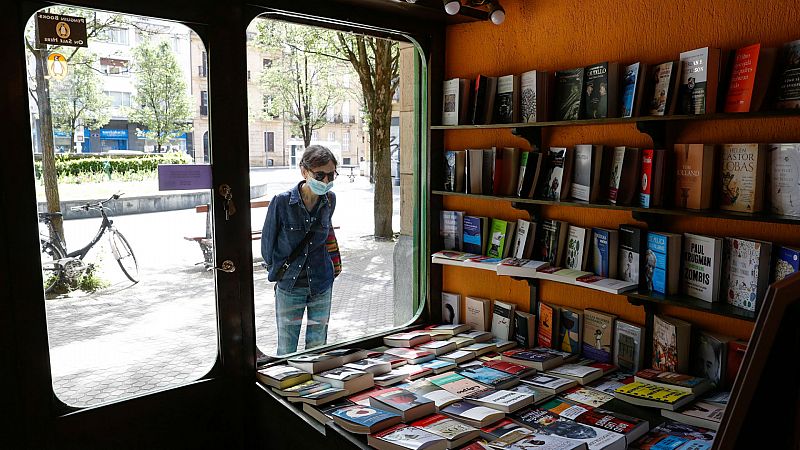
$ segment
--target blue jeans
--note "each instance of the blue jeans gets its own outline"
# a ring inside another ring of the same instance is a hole
[[[310,287],[297,287],[288,292],[276,286],[276,316],[278,335],[277,355],[284,355],[297,351],[298,341],[304,314],[307,308],[308,319],[306,326],[306,333],[305,348],[308,349],[324,345],[327,340],[327,330],[330,315],[332,288],[315,295],[310,295]]]

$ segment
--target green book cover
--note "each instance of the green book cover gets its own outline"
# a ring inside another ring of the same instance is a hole
[[[486,255],[490,257],[501,258],[506,244],[506,235],[508,227],[508,221],[493,218],[491,222],[489,246]]]

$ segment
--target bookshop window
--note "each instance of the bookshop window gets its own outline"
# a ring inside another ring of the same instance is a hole
[[[30,118],[35,137],[32,152],[36,184],[50,362],[54,394],[63,402],[74,407],[88,407],[137,396],[200,379],[209,372],[218,354],[214,275],[203,267],[205,252],[210,249],[212,223],[194,208],[174,209],[186,191],[160,191],[158,174],[150,161],[173,165],[193,163],[186,149],[202,148],[208,161],[208,128],[206,91],[199,89],[198,73],[192,66],[202,59],[205,49],[199,36],[180,23],[74,7],[51,6],[39,12],[86,18],[87,48],[38,44],[36,14],[29,19],[24,35],[29,86]],[[210,190],[199,189],[190,195],[210,196]],[[137,40],[128,39],[130,28],[138,29]],[[116,59],[123,45],[127,60]],[[138,201],[143,197],[158,197],[158,202]],[[124,69],[127,76],[120,79],[118,69]],[[198,112],[198,103],[207,110]]]
[[[417,86],[413,72],[404,77],[396,73],[384,78],[408,81],[389,85],[384,106],[393,119],[362,126],[352,126],[350,110],[366,107],[354,65],[343,55],[363,41],[373,68],[376,48],[380,58],[390,58],[393,71],[414,70],[419,57],[414,46],[404,42],[353,34],[259,17],[250,24],[247,31],[255,36],[247,44],[248,67],[260,67],[262,71],[251,76],[258,88],[249,92],[250,130],[263,128],[271,117],[262,112],[263,98],[272,98],[271,110],[281,111],[281,132],[275,134],[276,157],[271,167],[251,167],[251,183],[264,185],[263,198],[272,202],[269,208],[252,209],[253,230],[267,229],[262,240],[253,243],[253,255],[268,266],[254,265],[254,293],[257,348],[265,355],[278,356],[357,339],[409,323],[414,318],[418,286],[414,258],[414,212],[417,199],[414,175],[415,143],[414,126],[394,127],[393,122],[415,121],[415,104],[401,105],[392,102],[392,92],[403,89],[411,99]],[[334,278],[330,254],[321,242],[312,243],[294,260],[276,284],[277,269],[291,253],[287,243],[305,235],[307,221],[332,227],[340,251],[342,272]],[[309,196],[311,179],[318,177],[324,186],[331,181],[327,173],[337,172],[329,196]],[[386,143],[371,143],[369,126],[384,127]],[[392,170],[392,142],[398,142],[401,171]],[[287,203],[293,191],[311,202]],[[255,137],[250,141],[250,155],[258,153],[261,144]],[[263,55],[275,55],[270,66],[256,64]],[[326,204],[336,198],[332,215]],[[342,105],[342,115],[332,113],[337,105]],[[359,166],[349,166],[350,161],[363,161]],[[311,164],[310,170],[303,169],[304,160]],[[343,135],[344,144],[336,138]]]

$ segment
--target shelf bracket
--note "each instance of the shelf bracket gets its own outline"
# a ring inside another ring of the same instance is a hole
[[[526,139],[531,145],[533,149],[542,150],[542,127],[517,127],[512,129],[512,134],[519,137]]]
[[[538,316],[539,304],[539,279],[527,279],[529,286],[530,290],[529,313]]]
[[[538,223],[541,216],[541,210],[540,205],[536,204],[527,203],[521,202],[512,202],[511,206],[516,209],[527,211],[531,222],[536,222]]]
[[[667,148],[667,132],[666,130],[667,122],[665,121],[645,120],[647,121],[637,121],[636,126],[638,131],[649,136],[653,143],[653,147],[657,149],[663,149]]]

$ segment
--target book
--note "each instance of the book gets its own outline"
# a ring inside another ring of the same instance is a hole
[[[488,246],[486,253],[487,256],[497,258],[503,258],[507,256],[512,239],[511,237],[514,226],[512,222],[507,221],[495,218],[492,218],[490,228]]]
[[[769,83],[774,70],[777,57],[777,48],[763,48],[758,43],[736,49],[731,68],[727,93],[725,100],[724,113],[748,112],[760,111],[769,88]]]
[[[553,435],[584,443],[591,449],[622,450],[626,449],[626,441],[624,435],[588,425],[564,418],[548,410],[533,406],[524,409],[510,415],[512,420],[532,429],[537,434]]]
[[[583,114],[581,118],[586,119],[598,119],[618,116],[618,100],[619,65],[615,62],[604,62],[585,67],[583,81],[584,87],[582,103],[583,103]]]
[[[654,318],[653,333],[652,369],[668,372],[688,373],[689,365],[689,352],[691,329],[691,324],[677,318],[655,314]]]
[[[681,63],[680,61],[668,61],[663,63],[655,65],[651,67],[647,83],[647,93],[645,98],[648,103],[647,108],[649,115],[663,116],[674,113],[678,87],[680,83],[679,70]]]
[[[320,391],[331,387],[329,383],[324,383],[312,379],[283,389],[273,387],[273,391],[282,396],[287,397],[298,397]]]
[[[716,433],[712,430],[692,426],[669,421],[668,420],[650,431],[632,444],[629,448],[639,450],[657,450],[661,448],[688,450],[692,449],[699,450],[710,449]]]
[[[425,331],[429,332],[431,331],[440,332],[449,336],[453,336],[462,333],[467,332],[471,329],[467,324],[459,323],[453,323],[451,324],[446,324],[432,325],[425,328]]]
[[[574,285],[585,287],[592,289],[616,294],[620,294],[629,291],[634,290],[638,287],[637,283],[603,277],[593,274],[588,274],[578,277],[575,281]]]
[[[467,156],[466,175],[465,174],[467,194],[484,194],[483,188],[484,184],[483,176],[484,158],[484,151],[481,149],[466,149]],[[491,192],[487,192],[489,195]]]
[[[665,233],[647,232],[647,249],[645,259],[645,269],[642,281],[642,289],[648,292],[655,292],[670,295],[677,294],[679,289],[680,264],[682,247],[681,242],[682,236],[674,233]]]
[[[461,308],[461,298],[460,294],[446,292],[442,292],[441,300],[442,306],[442,322],[446,324],[460,324],[461,322],[460,312]]]
[[[365,406],[370,406],[370,398],[375,396],[393,392],[398,392],[402,390],[398,387],[379,387],[378,386],[356,393],[347,397],[347,400],[354,404]]]
[[[422,429],[402,424],[399,424],[377,433],[369,434],[367,438],[368,445],[378,450],[446,450],[447,439]]]
[[[498,436],[488,444],[490,449],[517,450],[529,449],[533,448],[545,450],[584,450],[588,449],[586,443],[553,435],[540,434],[536,434],[526,429],[520,428],[516,428],[500,436]]]
[[[458,366],[454,363],[456,362],[439,359],[435,359],[419,364],[424,369],[430,369],[432,374],[438,374],[453,370]]]
[[[599,379],[603,374],[602,370],[589,366],[577,364],[564,364],[553,368],[546,372],[548,374],[570,379],[574,380],[580,384],[585,385]]]
[[[513,327],[514,313],[516,309],[516,305],[495,300],[493,306],[491,330],[492,335],[500,339],[507,340],[511,339],[513,336]]]
[[[533,70],[520,74],[520,81],[521,94],[520,103],[520,115],[519,120],[524,123],[531,123],[549,120],[549,97],[551,90],[552,76],[549,72]]]
[[[403,347],[386,349],[384,353],[402,358],[406,360],[408,364],[419,364],[434,359],[435,356],[432,352]]]
[[[573,149],[565,147],[550,147],[546,153],[541,174],[539,178],[538,197],[545,200],[562,201],[569,198],[574,158],[574,153]]]
[[[644,365],[644,353],[642,349],[645,335],[643,327],[619,319],[615,323],[613,362],[621,371],[631,373],[637,373]]]
[[[718,85],[720,69],[720,49],[706,47],[680,53],[681,69],[681,84],[679,90],[679,114],[699,114],[714,113],[716,110]]]
[[[621,386],[634,382],[633,376],[626,372],[619,371],[603,376],[598,380],[588,385],[588,387],[601,392],[613,395],[614,391]]]
[[[501,361],[508,362],[540,370],[547,370],[563,363],[564,361],[562,357],[549,353],[532,350],[522,349],[513,349],[501,353]]]
[[[421,429],[441,437],[447,440],[447,448],[457,448],[480,436],[480,431],[479,429],[440,414],[434,414],[411,423],[411,426]]]
[[[344,367],[340,367],[313,375],[313,379],[322,382],[329,383],[332,387],[346,390],[349,392],[356,392],[364,390],[374,386],[373,374],[359,370]]]
[[[516,195],[519,180],[520,158],[520,148],[502,147],[496,150],[496,167],[494,180],[495,184],[493,191],[495,195],[508,197]]]
[[[582,107],[582,91],[584,72],[584,68],[575,68],[575,69],[556,71],[555,74],[556,94],[555,113],[555,120],[576,120],[580,119]]]
[[[798,55],[800,55],[800,40],[785,43],[780,49],[777,63],[778,67],[774,84],[774,107],[778,109],[795,109],[800,108],[800,64],[798,61]]]
[[[644,369],[635,373],[634,381],[654,385],[664,388],[672,389],[689,393],[698,396],[710,390],[714,386],[710,379],[703,377],[699,377],[678,373],[653,369]]]
[[[497,351],[495,344],[486,342],[477,342],[461,348],[468,352],[474,352],[477,357],[490,353]]]
[[[465,322],[473,330],[488,331],[490,326],[492,310],[491,309],[491,301],[487,299],[467,296],[466,299],[466,313]]]
[[[771,144],[768,148],[769,163],[768,178],[770,210],[773,214],[796,217],[800,217],[800,144]]]
[[[462,398],[442,388],[426,379],[419,379],[412,382],[402,385],[402,388],[423,396],[433,401],[434,401],[437,411],[450,404],[460,401]]]
[[[389,372],[393,369],[391,363],[383,360],[369,358],[365,358],[360,360],[351,362],[344,365],[343,367],[359,370],[377,375]]]
[[[406,360],[397,356],[388,354],[384,354],[383,352],[371,352],[369,355],[370,358],[384,361],[389,362],[392,366],[392,368],[396,368],[403,365],[407,364]]]
[[[715,174],[714,153],[714,146],[701,144],[675,144],[673,156],[675,157],[675,175],[674,206],[679,208],[700,209],[706,209],[711,207],[713,186]]]
[[[474,330],[469,330],[458,334],[457,337],[463,337],[470,338],[474,341],[472,343],[486,342],[492,339],[492,333],[485,331],[472,329]]]
[[[462,336],[453,336],[452,338],[448,339],[448,341],[456,343],[456,344],[458,348],[462,348],[475,343],[475,341],[473,338]]]
[[[586,406],[590,408],[598,408],[611,401],[615,398],[613,395],[587,387],[582,386],[578,386],[565,391],[558,396],[559,399],[565,400],[574,404],[578,404]]]
[[[529,434],[529,430],[507,418],[505,418],[488,426],[480,428],[480,432],[481,438],[489,441],[493,441],[511,432],[511,431],[519,429],[526,434]],[[485,450],[485,447],[481,446],[480,450]]]
[[[477,356],[475,352],[460,349],[440,356],[440,359],[452,361],[458,364],[475,359]]]
[[[640,112],[645,82],[644,78],[647,71],[647,65],[641,62],[637,62],[624,67],[622,76],[621,95],[621,117],[628,118],[638,116]]]
[[[591,309],[585,309],[583,316],[584,323],[582,352],[584,356],[593,360],[609,364],[612,360],[613,352],[612,344],[615,327],[616,316]]]
[[[482,170],[482,193],[488,195],[499,194],[498,190],[499,186],[499,180],[502,179],[502,175],[501,171],[502,165],[498,165],[499,158],[496,147],[491,147],[493,148],[482,149],[483,154],[481,172]]]
[[[683,275],[681,279],[681,291],[686,295],[709,302],[714,302],[718,300],[720,283],[721,278],[720,274],[722,263],[722,253],[723,243],[722,239],[688,233],[684,233],[683,256]]]
[[[311,379],[311,374],[295,367],[284,365],[277,365],[269,367],[259,368],[256,371],[256,378],[261,382],[269,386],[280,389],[284,389],[307,381]]]
[[[478,75],[473,84],[472,100],[470,108],[470,120],[472,124],[476,125],[492,123],[492,119],[497,86],[497,77],[489,77],[482,75]]]
[[[702,401],[698,401],[679,411],[661,410],[661,414],[666,418],[682,423],[717,431],[724,415],[725,405]]]
[[[450,250],[463,251],[463,221],[464,211],[452,211],[442,210],[440,213],[440,235],[443,241],[443,248],[446,250]]]
[[[472,404],[465,401],[454,403],[442,409],[442,413],[454,418],[471,426],[481,428],[496,422],[504,418],[505,414],[501,411],[488,407]]]
[[[713,384],[718,387],[723,387],[725,383],[726,368],[728,343],[733,340],[733,338],[708,331],[703,330],[697,333],[694,349],[692,364],[692,373],[697,376],[707,379]]]
[[[443,88],[443,104],[442,125],[458,125],[467,123],[467,115],[469,108],[470,84],[470,80],[455,78],[456,79],[445,80]]]
[[[618,239],[619,245],[617,259],[618,264],[617,273],[617,277],[624,281],[639,283],[641,270],[644,259],[642,255],[645,244],[645,232],[640,228],[628,225],[620,225],[618,232]]]
[[[742,363],[748,345],[746,341],[737,340],[728,342],[726,368],[725,385],[724,387],[729,388],[733,385]]]
[[[557,321],[560,314],[560,308],[548,304],[540,301],[537,317],[537,345],[541,347],[553,348],[553,343],[557,341],[557,332],[558,328]]]
[[[514,316],[514,339],[519,346],[525,348],[530,348],[535,345],[536,329],[536,317],[532,314],[520,311],[515,311]]]
[[[517,191],[516,195],[521,198],[533,198],[537,186],[542,162],[542,154],[534,150],[520,153],[520,165],[519,170]]]
[[[575,311],[567,308],[562,308],[559,320],[559,344],[557,348],[565,352],[573,354],[580,354],[581,349],[583,322],[583,313],[579,311]]]
[[[465,397],[465,401],[474,404],[489,407],[507,413],[516,411],[532,404],[534,400],[534,394],[500,389],[499,390],[489,389]]]
[[[601,179],[602,159],[604,154],[602,145],[594,145],[583,144],[575,146],[574,154],[573,173],[572,181],[570,185],[570,198],[578,200],[593,203],[597,202],[600,198],[601,192]]]
[[[327,404],[337,400],[348,395],[349,391],[345,389],[334,387],[330,387],[298,396],[293,396],[287,397],[287,401],[295,403],[302,403],[317,406]]]
[[[500,339],[493,337],[484,343],[494,345],[496,352],[500,352],[512,349],[512,348],[516,347],[516,342],[509,340],[504,340]],[[495,357],[499,359],[499,354]]]
[[[725,237],[722,275],[722,291],[725,296],[727,303],[751,311],[756,311],[769,283],[769,269],[772,247],[770,242]]]
[[[466,192],[466,159],[467,151],[445,151],[445,167],[444,190],[452,192]]]
[[[517,75],[502,76],[497,78],[497,89],[494,107],[494,123],[518,123],[520,116],[520,77]]]
[[[418,363],[412,362],[409,359],[409,363],[392,370],[404,375],[404,380],[416,380],[416,379],[429,376],[433,374],[433,370],[431,368],[422,366],[423,363],[431,361],[432,359],[425,358],[425,360],[423,360]]]
[[[287,360],[287,363],[291,366],[306,372],[314,374],[329,370],[341,365],[341,359],[337,357],[317,354],[306,354],[293,357]]]
[[[332,412],[346,406],[351,406],[354,404],[346,399],[342,398],[340,399],[325,405],[313,406],[307,403],[302,403],[302,410],[309,415],[322,424],[326,425],[333,422]]]
[[[690,402],[694,399],[694,395],[683,391],[661,387],[653,384],[638,382],[634,382],[620,387],[616,389],[614,394],[616,398],[635,405],[664,409],[673,410],[679,409]]]
[[[761,212],[764,201],[765,177],[767,164],[766,146],[762,144],[723,144],[720,161],[720,200],[719,209],[742,212]]]
[[[800,250],[793,248],[782,246],[778,246],[775,250],[775,262],[772,280],[776,282],[781,280],[796,272],[800,271]]]
[[[454,372],[462,376],[490,387],[494,389],[503,389],[511,387],[519,383],[519,378],[505,372],[487,367],[481,364],[457,368]]]
[[[536,278],[538,279],[554,281],[565,284],[579,285],[578,280],[592,274],[588,272],[573,269],[569,269],[555,266],[552,267],[548,266],[538,268]]]
[[[512,258],[504,258],[496,267],[496,274],[501,275],[531,278],[536,278],[536,274],[538,269],[547,265],[547,262],[526,259]]]
[[[641,164],[641,181],[639,189],[639,198],[638,205],[645,208],[656,207],[661,206],[663,195],[663,189],[665,173],[665,166],[666,150],[660,149],[646,149],[641,152],[642,163]]]
[[[539,222],[539,229],[537,229],[534,250],[534,259],[540,261],[546,262],[548,265],[556,267],[560,265],[563,257],[568,228],[568,223],[560,220],[545,219]]]
[[[416,331],[406,332],[384,336],[383,341],[386,346],[393,347],[403,347],[407,348],[416,346],[430,341],[431,339],[430,335],[421,330]]]
[[[432,353],[437,356],[457,350],[457,346],[455,343],[447,341],[431,341],[420,345],[416,347],[416,349]]]
[[[364,349],[356,348],[340,348],[321,353],[322,355],[335,357],[339,359],[341,365],[352,362],[367,358],[370,352]]]
[[[395,425],[401,422],[401,415],[390,411],[362,405],[351,405],[339,408],[330,412],[333,417],[334,422],[346,430],[358,434],[367,434],[380,431]]]
[[[602,277],[611,278],[616,278],[618,265],[617,259],[618,245],[618,231],[601,228],[592,228],[592,269],[594,273]]]
[[[487,246],[489,233],[489,229],[488,225],[489,221],[487,217],[463,215],[463,248],[465,252],[481,255],[485,254]]]
[[[614,148],[611,170],[608,187],[608,199],[611,204],[620,205],[632,205],[639,191],[640,180],[639,173],[641,169],[641,154],[638,148],[620,146]]]
[[[514,238],[512,249],[509,253],[510,257],[521,259],[530,259],[533,253],[533,249],[535,240],[536,224],[537,223],[518,218],[516,226],[515,239]]]
[[[370,404],[372,407],[399,414],[402,422],[409,422],[435,413],[436,409],[433,401],[415,393],[404,389],[397,389],[392,391],[369,397]]]
[[[585,270],[587,265],[589,248],[587,244],[587,229],[571,225],[568,226],[565,260],[565,267],[569,269]]]
[[[646,433],[649,429],[648,421],[637,418],[601,409],[577,405],[557,399],[554,399],[539,405],[540,409],[547,410],[564,418],[582,424],[624,435],[626,441],[631,443]]]
[[[530,367],[501,360],[491,360],[482,362],[483,366],[498,370],[517,377],[522,377],[530,375],[536,372],[536,370]]]

